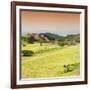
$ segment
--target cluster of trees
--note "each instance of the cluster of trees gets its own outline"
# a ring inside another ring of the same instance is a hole
[[[70,45],[77,45],[75,44],[80,43],[80,34],[74,34],[65,36],[61,36],[56,34],[48,33],[39,33],[41,34],[34,33],[30,33],[26,35],[21,37],[21,41],[23,46],[25,46],[26,43],[30,43],[33,44],[35,42],[39,42],[41,47],[43,45],[43,41],[45,44],[45,42],[50,43],[57,44],[61,46]]]
[[[62,38],[64,39],[60,40],[59,41],[59,45],[63,46],[66,45],[75,45],[79,43],[80,43],[80,34],[76,34],[74,35],[68,35]]]
[[[29,39],[28,35],[25,35],[21,37],[21,44],[22,46],[26,46],[27,43],[29,43]]]

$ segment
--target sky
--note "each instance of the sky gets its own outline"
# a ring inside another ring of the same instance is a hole
[[[22,35],[29,33],[47,33],[45,32],[53,33],[61,35],[65,35],[64,36],[68,34],[79,34],[80,32],[80,14],[76,13],[72,13],[56,12],[47,12],[43,11],[45,12],[37,11],[29,11],[31,10],[27,11],[23,10],[22,12],[21,10],[21,29]]]

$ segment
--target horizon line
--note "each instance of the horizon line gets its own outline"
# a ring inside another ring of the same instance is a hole
[[[50,32],[40,32],[36,33],[38,32],[33,32],[34,35],[34,33],[39,34],[48,33],[55,34],[61,36],[74,35],[79,34],[81,33],[70,33],[62,34]],[[22,36],[25,35],[29,34],[30,32],[21,34]],[[32,32],[31,31],[31,33],[32,33]]]

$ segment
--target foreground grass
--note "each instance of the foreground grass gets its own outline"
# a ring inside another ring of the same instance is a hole
[[[22,57],[22,63],[21,61],[22,66],[21,64],[22,68],[22,78],[39,78],[54,77],[69,76],[76,76],[80,75],[80,49],[79,45],[74,46],[64,47],[62,48],[54,45],[48,46],[50,45],[44,45],[41,47],[37,44],[33,44],[35,45],[27,45],[27,46],[23,48],[23,50],[27,49],[34,50],[32,51],[36,52],[36,54],[30,57]],[[68,65],[69,63],[71,71],[67,72],[65,72],[66,67],[65,69],[64,65]],[[41,54],[40,51],[43,51]],[[40,53],[37,53],[38,52]]]

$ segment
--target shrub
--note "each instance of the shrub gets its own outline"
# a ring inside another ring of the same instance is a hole
[[[67,43],[66,41],[62,41],[58,43],[58,45],[63,47],[68,44]]]
[[[33,51],[27,50],[23,50],[22,53],[23,56],[31,56],[35,53]]]
[[[72,71],[71,65],[69,63],[68,65],[64,65],[64,73]]]
[[[24,42],[22,45],[23,47],[27,45],[25,44]]]

